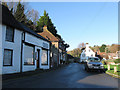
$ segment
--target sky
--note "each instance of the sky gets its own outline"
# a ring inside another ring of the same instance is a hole
[[[85,43],[89,43],[90,46],[99,45],[99,46],[103,44],[110,45],[114,43],[118,43],[118,3],[116,2],[32,2],[28,3],[30,7],[38,11],[40,16],[42,16],[44,11],[45,10],[46,10],[52,20],[52,21],[56,27],[58,34],[60,34],[65,42],[69,44],[71,46],[66,50],[73,50],[73,49],[78,47],[79,44],[83,42]]]

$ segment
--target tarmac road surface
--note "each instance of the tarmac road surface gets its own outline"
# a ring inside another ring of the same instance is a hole
[[[118,88],[118,79],[112,77],[104,73],[96,72],[87,72],[84,70],[84,66],[85,65],[76,63],[72,63],[68,65],[65,65],[67,66],[61,68],[57,70],[50,71],[48,72],[40,73],[36,75],[25,77],[9,80],[3,81],[3,85],[2,83],[3,88]]]

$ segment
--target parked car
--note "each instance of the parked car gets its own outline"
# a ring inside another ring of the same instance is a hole
[[[85,65],[85,69],[86,71],[97,70],[101,70],[99,71],[104,72],[104,66],[101,62],[101,60],[97,57],[89,57],[89,58],[85,64],[84,67]]]
[[[81,60],[80,58],[80,63],[86,63],[88,59]]]

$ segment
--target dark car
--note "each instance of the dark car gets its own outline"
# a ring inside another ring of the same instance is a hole
[[[104,72],[104,66],[101,62],[101,60],[97,57],[90,57],[85,64],[85,69],[86,71],[97,70],[101,70],[99,71]]]

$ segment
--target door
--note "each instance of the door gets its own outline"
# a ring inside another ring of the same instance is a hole
[[[38,57],[37,60],[38,58],[37,63],[37,68],[40,68],[39,64],[40,66],[40,49],[37,49],[37,53]]]

